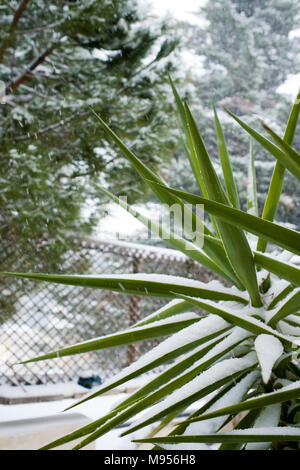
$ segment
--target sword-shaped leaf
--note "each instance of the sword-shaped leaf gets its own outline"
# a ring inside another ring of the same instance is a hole
[[[266,239],[283,248],[295,254],[300,254],[300,234],[295,231],[244,212],[215,201],[209,200],[193,194],[173,189],[168,187],[169,188],[164,188],[165,191],[173,193],[184,200],[192,204],[198,203],[204,205],[205,210],[212,213],[217,217],[233,225]]]
[[[281,408],[282,408],[280,403],[263,408],[262,410],[261,410],[255,421],[251,427],[256,428],[273,427],[277,427],[280,421]],[[263,443],[248,443],[244,450],[268,450],[272,443],[270,442],[265,442]]]
[[[210,412],[220,408],[234,404],[243,400],[249,391],[251,387],[258,378],[259,372],[255,370],[249,373],[244,377],[237,381],[234,385],[208,408],[207,407],[207,412]],[[210,433],[219,431],[224,425],[229,416],[222,416],[214,419],[213,420],[203,421],[201,423],[191,424],[185,429],[184,434],[188,435],[192,435],[196,433],[200,434],[203,432],[210,432]]]
[[[162,178],[161,178],[150,169],[132,152],[102,119],[95,111],[91,108],[92,113],[94,114],[97,120],[105,132],[113,141],[118,147],[121,151],[126,159],[130,162],[139,174],[141,178],[145,181],[147,181],[157,198],[163,203],[170,205],[170,206],[175,203],[182,205],[181,201],[169,195],[169,198],[166,193],[163,193],[159,188],[152,185],[153,182],[157,182],[161,185],[165,185],[165,183]],[[213,234],[204,224],[204,232],[212,236]],[[195,227],[197,218],[191,211],[191,217],[194,222]],[[202,223],[202,221],[198,219],[198,223]]]
[[[134,439],[133,442],[142,443],[167,444],[198,443],[224,443],[229,442],[236,443],[266,442],[285,442],[287,441],[300,442],[300,429],[291,427],[266,427],[264,428],[253,428],[241,430],[235,430],[224,433],[214,433],[216,434],[205,433],[193,436],[175,436],[159,437],[140,439]]]
[[[219,400],[236,385],[234,382],[230,382],[229,385],[227,384],[222,387],[211,395],[211,397],[207,399],[204,403],[200,402],[200,407],[196,411],[192,412],[188,419],[190,419],[202,414],[203,413],[208,410]],[[183,435],[190,424],[183,421],[174,428],[168,435]],[[239,377],[239,381],[240,380],[244,379],[248,374],[243,374]],[[250,374],[252,373],[254,372],[250,372]]]
[[[160,398],[166,396],[170,390],[174,391],[174,385],[176,382],[170,382],[174,377],[178,377],[177,381],[177,388],[186,383],[219,359],[226,355],[232,349],[246,339],[250,335],[240,330],[229,329],[218,335],[218,337],[197,348],[191,353],[187,355],[184,358],[177,361],[165,370],[156,378],[142,387],[130,397],[125,402],[139,399],[143,397],[147,397],[153,390],[160,388],[159,392]],[[167,384],[164,389],[161,388],[163,384]]]
[[[187,155],[193,172],[199,188],[201,193],[207,198],[208,196],[207,190],[204,178],[202,172],[201,167],[194,144],[186,114],[185,106],[180,97],[172,80],[169,75],[169,80],[171,85],[177,108],[183,126],[186,139],[187,143],[185,146],[185,150]],[[211,215],[209,215],[216,232],[219,234],[217,224],[214,217]]]
[[[235,114],[228,110],[229,109],[224,108],[227,113],[242,127],[261,145],[272,155],[277,159],[280,161],[285,161],[285,156],[284,152],[261,134],[243,121],[242,119],[238,118]]]
[[[201,344],[208,342],[212,343],[213,339],[223,335],[229,329],[228,323],[215,316],[206,317],[201,320],[201,328],[199,328],[200,322],[193,325],[193,328],[188,327],[180,331],[157,346],[154,350],[147,353],[136,362],[120,373],[114,379],[100,387],[99,394],[110,389],[110,385],[118,385],[118,380],[127,377],[126,381],[161,364],[176,358]],[[113,428],[114,424],[108,423],[121,409],[124,410],[132,399],[130,395],[130,397],[117,406],[108,414],[92,423],[48,444],[44,449],[49,449],[84,436],[94,431],[101,426],[105,424],[109,429]],[[92,394],[85,399],[93,398]],[[187,345],[187,338],[191,339]],[[79,403],[87,400],[84,399]],[[122,418],[118,422],[122,422]]]
[[[278,288],[279,289],[274,292],[274,296],[271,301],[267,308],[267,310],[273,310],[279,302],[283,300],[285,298],[294,290],[294,286],[286,281],[284,280],[282,283],[282,287]]]
[[[161,320],[180,313],[183,313],[191,309],[191,305],[187,302],[179,299],[176,299],[169,302],[165,305],[146,317],[134,324],[133,327],[141,326],[157,321]]]
[[[23,364],[32,362],[84,353],[119,346],[131,344],[155,338],[167,336],[182,329],[187,327],[192,324],[201,320],[197,314],[189,313],[175,315],[174,319],[170,318],[137,328],[131,328],[125,331],[89,340],[52,352],[22,362]]]
[[[275,216],[279,202],[283,184],[285,172],[285,168],[281,164],[279,161],[277,161],[274,169],[268,192],[263,211],[262,218],[272,221]],[[284,136],[284,140],[287,144],[292,145],[294,138],[299,117],[300,111],[300,88],[289,117]],[[267,240],[259,239],[257,245],[257,251],[265,251],[267,244]]]
[[[277,260],[276,258],[269,255],[258,252],[254,252],[254,258],[256,263],[279,277],[286,280],[290,282],[294,285],[300,287],[300,269],[295,266],[295,265],[281,261]],[[290,290],[289,286],[287,292],[287,294]]]
[[[239,344],[244,338],[229,338],[230,334],[229,328],[227,328],[225,332],[217,335],[213,340],[205,342],[204,344],[199,347],[194,347],[192,353],[186,354],[168,367],[157,377],[151,380],[135,392],[127,399],[121,403],[121,406],[132,404],[145,397],[149,397],[152,392],[159,389],[159,396],[162,397],[170,391],[169,383],[176,377],[180,376],[178,380],[178,384],[186,383],[190,378],[196,375],[217,359],[225,355],[230,350],[228,345],[231,340],[232,347]],[[227,343],[224,345],[224,340],[227,336]],[[193,369],[194,364],[198,364]],[[205,359],[199,360],[205,356]],[[215,347],[220,344],[219,348]],[[188,370],[190,372],[183,373]],[[171,387],[173,388],[174,382]]]
[[[200,190],[207,198],[207,193],[205,184],[197,156],[194,148],[191,133],[187,121],[185,112],[184,105],[175,86],[175,85],[170,76],[169,75],[169,79],[174,97],[178,113],[180,117],[183,127],[188,147],[186,152],[190,162],[191,167]]]
[[[282,403],[287,401],[296,399],[300,397],[300,380],[290,385],[281,388],[280,390],[257,396],[259,397],[252,398],[237,404],[214,411],[210,413],[205,413],[202,415],[185,422],[192,422],[199,421],[229,414],[234,414],[239,413],[243,411],[261,408],[278,403]]]
[[[234,225],[230,225],[223,220],[218,219],[217,224],[218,230],[222,239],[223,244],[229,260],[233,268],[241,282],[248,291],[254,306],[258,306],[262,305],[260,296],[258,286],[253,256],[246,237],[243,231],[238,228]],[[225,205],[230,204],[215,171],[193,117],[186,103],[185,108],[187,119],[191,134],[195,150],[200,166],[209,200],[217,201]]]

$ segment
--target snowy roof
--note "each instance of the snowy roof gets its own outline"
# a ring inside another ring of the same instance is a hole
[[[189,258],[182,253],[176,250],[161,247],[157,247],[146,245],[122,241],[117,240],[114,238],[111,239],[102,237],[98,238],[86,237],[80,237],[78,241],[83,248],[98,249],[109,252],[120,254],[123,256],[136,257],[146,260],[148,259],[176,261],[184,263],[190,260]]]

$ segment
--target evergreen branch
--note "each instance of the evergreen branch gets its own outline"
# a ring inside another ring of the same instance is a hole
[[[3,57],[6,50],[9,44],[10,38],[12,34],[16,28],[20,19],[26,8],[30,0],[23,0],[16,11],[15,12],[12,22],[9,27],[8,32],[9,36],[5,39],[0,50],[0,64],[3,60]]]
[[[10,83],[6,88],[6,95],[10,94],[17,89],[20,85],[26,81],[28,81],[31,77],[32,72],[42,63],[43,63],[48,56],[52,53],[56,45],[56,43],[55,43],[46,48],[46,49],[41,55],[37,57],[27,69],[26,71],[21,74],[18,78]]]

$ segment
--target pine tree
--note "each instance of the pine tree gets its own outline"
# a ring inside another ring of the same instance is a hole
[[[299,67],[300,38],[290,39],[290,33],[299,26],[300,0],[210,0],[201,11],[207,21],[205,28],[194,27],[194,45],[196,53],[203,57],[203,74],[194,80],[198,86],[196,98],[202,103],[198,110],[198,120],[211,155],[218,158],[213,126],[207,126],[207,116],[213,117],[209,110],[213,99],[219,109],[225,131],[239,189],[245,203],[249,149],[249,139],[247,134],[242,135],[236,132],[235,127],[222,111],[222,106],[225,106],[261,131],[263,130],[257,117],[262,118],[281,134],[283,130],[277,124],[287,122],[290,99],[278,95],[277,88],[284,83],[289,74],[296,73]],[[300,196],[296,197],[293,181],[287,171],[283,199],[277,215],[282,220],[300,225]],[[258,184],[260,189],[259,200],[259,207],[261,211],[274,164],[269,159],[266,153],[259,149],[256,165]],[[294,146],[299,147],[299,139]]]
[[[6,84],[6,105],[0,105],[1,164],[0,169],[0,229],[2,240],[14,244],[14,251],[29,249],[33,261],[33,253],[41,248],[48,261],[57,260],[65,250],[66,231],[81,232],[90,229],[96,220],[93,212],[85,222],[80,216],[82,204],[90,198],[101,198],[94,190],[92,183],[101,174],[101,183],[114,191],[136,199],[144,196],[144,188],[136,174],[121,156],[108,145],[89,106],[104,118],[147,164],[157,168],[173,151],[176,140],[169,114],[172,105],[168,98],[167,70],[174,70],[170,56],[178,41],[167,34],[167,27],[141,10],[135,0],[96,0],[70,1],[21,0],[0,3],[0,79]]]

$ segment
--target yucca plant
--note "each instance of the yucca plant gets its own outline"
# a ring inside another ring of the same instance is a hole
[[[99,190],[168,241],[171,246],[223,278],[226,284],[215,281],[205,283],[180,277],[146,274],[103,275],[95,276],[4,273],[11,276],[138,295],[171,298],[168,304],[125,331],[66,347],[26,361],[32,362],[131,344],[154,338],[168,337],[125,369],[75,405],[94,398],[136,377],[163,366],[158,374],[103,417],[45,446],[49,449],[80,438],[80,442],[73,449],[79,449],[145,410],[122,434],[125,435],[156,422],[150,437],[136,441],[153,443],[155,449],[171,449],[201,448],[202,443],[219,443],[219,449],[298,449],[300,440],[300,368],[298,358],[300,340],[300,270],[297,266],[297,257],[300,253],[300,233],[273,222],[281,191],[285,169],[300,179],[300,156],[292,146],[300,110],[300,92],[291,111],[283,139],[264,124],[272,140],[266,138],[229,111],[225,110],[256,141],[266,149],[277,159],[262,215],[258,216],[253,145],[250,147],[247,212],[242,211],[220,121],[215,106],[214,111],[218,147],[224,182],[219,180],[188,105],[181,100],[173,83],[170,79],[184,133],[185,149],[195,178],[199,185],[200,196],[170,188],[161,177],[152,172],[118,137],[94,111],[95,116],[102,128],[164,205],[177,204],[203,231],[204,244],[194,239],[191,232],[180,236],[161,222],[152,222],[105,189]],[[201,221],[189,206],[202,203],[212,222],[208,225]],[[192,404],[195,410],[186,420],[178,422],[177,417]],[[171,431],[161,438],[155,435],[171,423],[175,423]],[[273,251],[265,253],[268,242]],[[195,307],[199,307],[202,313],[195,313]]]

